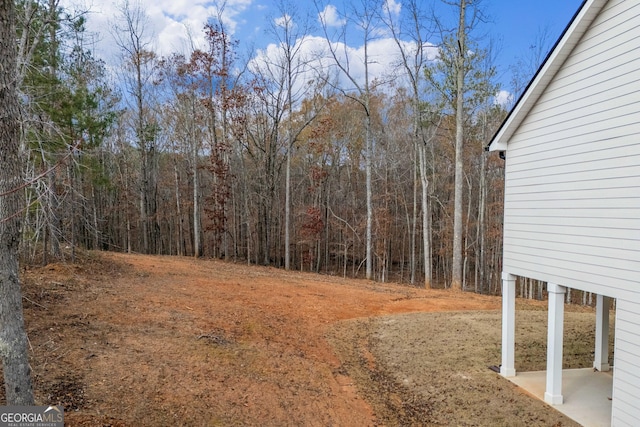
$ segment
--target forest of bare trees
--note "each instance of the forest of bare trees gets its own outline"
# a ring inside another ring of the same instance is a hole
[[[122,3],[111,33],[120,53],[118,68],[108,67],[93,52],[84,15],[61,9],[57,0],[16,2],[19,90],[23,104],[21,149],[25,166],[22,257],[32,264],[75,256],[75,248],[202,257],[432,287],[451,287],[485,293],[500,293],[503,160],[483,150],[507,112],[495,99],[499,90],[490,40],[477,36],[483,17],[479,0],[444,2],[460,19],[451,30],[420,1],[407,1],[400,14],[389,10],[386,2],[374,0],[355,1],[343,14],[343,28],[328,27],[316,18],[326,6],[317,1],[304,10],[298,3],[281,0],[267,35],[277,48],[266,55],[246,55],[224,25],[223,10],[201,24],[205,45],[193,45],[190,51],[161,56],[155,51],[144,10],[137,4]],[[372,73],[368,47],[382,33],[392,36],[399,55],[394,68],[381,75]],[[326,41],[322,61],[303,46],[314,24]],[[345,52],[348,37],[363,48],[360,64],[349,62]],[[353,71],[365,69],[364,78]]]
[[[265,17],[269,48],[247,52],[226,26],[224,0],[215,15],[205,18],[186,51],[159,54],[146,12],[139,3],[123,0],[111,22],[110,37],[120,56],[108,64],[96,55],[94,35],[86,20],[88,11],[66,10],[58,0],[0,0],[0,263],[0,349],[8,404],[33,403],[20,291],[18,260],[33,265],[75,260],[77,249],[212,258],[348,277],[491,294],[500,294],[504,160],[484,150],[512,106],[498,102],[498,94],[511,93],[511,103],[517,98],[549,50],[548,31],[544,31],[512,66],[510,87],[500,87],[495,60],[495,45],[481,28],[487,23],[482,0],[434,0],[441,8],[419,1],[356,0],[340,11],[321,0],[305,4],[291,0],[275,0],[277,16]],[[544,299],[544,283],[520,277],[518,291],[521,297]],[[592,305],[592,295],[568,291],[567,300]],[[382,61],[373,53],[383,40],[391,60]],[[437,15],[435,10],[448,10],[449,20]],[[381,71],[381,62],[393,64]]]

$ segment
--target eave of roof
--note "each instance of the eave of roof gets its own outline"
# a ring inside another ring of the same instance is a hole
[[[487,147],[487,151],[505,151],[509,140],[556,74],[608,0],[585,0],[580,7],[553,47],[520,97],[513,108],[505,119]]]

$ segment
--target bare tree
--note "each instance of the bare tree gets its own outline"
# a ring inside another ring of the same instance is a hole
[[[22,185],[22,159],[20,155],[20,109],[17,91],[17,60],[14,0],[0,0],[0,99],[0,144],[2,144],[2,154],[0,158],[0,355],[2,359],[7,405],[33,405],[34,401],[27,347],[27,337],[24,324],[21,290],[19,281],[18,250],[21,234],[21,220],[24,201],[21,191]]]
[[[134,113],[133,128],[140,155],[139,197],[140,213],[140,221],[142,228],[142,250],[147,253],[156,253],[156,241],[158,232],[156,215],[157,209],[157,154],[156,138],[158,130],[158,124],[152,117],[151,103],[149,86],[154,76],[154,70],[156,59],[155,53],[151,49],[150,35],[147,34],[148,28],[147,16],[139,2],[131,4],[126,0],[120,6],[119,10],[120,14],[118,22],[114,25],[113,32],[114,37],[123,54],[123,61],[129,74],[123,79],[132,104],[131,108]]]
[[[362,108],[365,115],[365,148],[364,152],[366,183],[366,204],[367,208],[366,221],[366,279],[373,279],[373,238],[372,234],[373,218],[372,158],[373,152],[371,96],[375,86],[371,80],[370,73],[370,66],[372,59],[369,54],[369,47],[372,41],[379,35],[377,25],[378,12],[382,7],[382,2],[378,0],[361,0],[359,4],[353,3],[349,14],[344,14],[339,34],[331,35],[327,19],[327,12],[330,5],[322,8],[320,3],[316,2],[316,8],[319,13],[322,27],[327,43],[329,55],[341,73],[348,81],[350,86],[337,88],[346,96],[358,102]],[[350,64],[350,60],[347,50],[347,29],[350,23],[358,29],[362,38],[363,56],[361,65],[364,70],[364,76],[360,78]]]
[[[310,65],[312,58],[304,53],[304,45],[310,30],[309,18],[300,14],[296,5],[287,0],[279,0],[278,5],[279,17],[272,20],[272,27],[270,33],[276,38],[278,53],[276,58],[265,58],[269,63],[267,67],[274,80],[281,85],[281,89],[285,94],[286,127],[285,132],[286,145],[285,184],[285,238],[284,249],[285,269],[290,269],[291,223],[291,158],[293,154],[294,145],[299,135],[315,118],[323,105],[316,105],[312,102],[320,98],[313,96],[313,90],[319,88],[317,81],[321,82],[327,78],[322,77],[313,83]],[[310,100],[314,107],[305,116],[302,121],[295,121],[294,108],[298,107],[302,99]],[[305,76],[308,81],[301,81]],[[322,74],[321,70],[314,71]]]
[[[398,22],[398,18],[387,4],[384,8],[384,20],[392,34],[401,56],[401,66],[404,70],[410,88],[413,118],[413,134],[421,185],[421,202],[423,237],[424,287],[431,287],[432,278],[430,236],[431,229],[430,220],[429,195],[429,174],[427,164],[428,145],[433,143],[434,131],[438,125],[431,125],[431,121],[434,115],[428,113],[422,100],[423,86],[425,82],[424,69],[430,59],[430,51],[435,50],[434,46],[427,42],[434,29],[427,26],[432,20],[427,15],[420,2],[416,0],[409,0],[406,4],[406,20]],[[411,283],[415,283],[415,227],[412,233],[411,274]],[[409,40],[408,44],[405,39]]]
[[[190,68],[183,54],[174,54],[161,61],[161,74],[166,90],[171,93],[171,98],[164,106],[163,110],[165,127],[171,134],[173,142],[170,150],[173,154],[174,184],[176,203],[176,216],[178,220],[175,225],[176,231],[176,246],[178,255],[186,254],[184,231],[184,225],[182,200],[188,200],[188,197],[183,197],[180,185],[181,174],[179,169],[180,157],[187,164],[190,172],[193,186],[192,190],[193,254],[196,258],[201,255],[200,222],[200,187],[199,183],[200,155],[202,140],[204,141],[202,119],[204,115],[203,107],[197,96],[195,87],[196,83],[189,72]]]
[[[291,158],[293,146],[293,134],[292,123],[294,90],[293,85],[296,75],[300,74],[302,62],[299,55],[307,28],[295,22],[298,17],[296,5],[281,0],[278,4],[281,16],[272,22],[272,32],[276,37],[282,55],[280,67],[285,77],[282,81],[285,85],[287,102],[286,107],[288,118],[287,122],[286,135],[287,142],[286,151],[285,185],[285,269],[290,270],[291,198]]]
[[[534,41],[529,45],[529,49],[515,59],[515,63],[509,67],[511,74],[511,86],[512,96],[509,103],[511,108],[524,91],[527,85],[531,80],[538,69],[541,65],[552,46],[551,30],[549,26],[545,26],[538,28]]]
[[[238,81],[240,73],[235,73],[237,55],[235,50],[237,44],[225,27],[223,17],[223,5],[218,9],[217,22],[210,18],[204,29],[207,49],[193,51],[190,66],[199,85],[198,93],[207,112],[207,134],[210,146],[209,167],[213,180],[213,188],[207,200],[210,204],[204,209],[212,223],[208,228],[214,235],[214,255],[229,258],[228,229],[229,200],[231,196],[231,183],[230,158],[233,127],[231,123],[230,112],[237,103],[238,93],[243,90]]]
[[[457,39],[459,50],[456,63],[455,83],[456,93],[456,105],[455,109],[456,113],[455,168],[454,213],[453,247],[452,268],[451,288],[455,290],[461,290],[463,280],[462,273],[462,209],[464,170],[463,171],[464,117],[464,103],[465,61],[467,30],[466,14],[467,4],[467,0],[459,0],[458,6],[459,10],[459,21],[458,26]]]
[[[473,72],[485,53],[474,42],[470,36],[472,31],[485,18],[479,6],[482,0],[459,0],[451,1],[441,0],[457,11],[457,23],[454,30],[448,30],[441,21],[436,20],[441,36],[439,51],[439,61],[427,69],[427,77],[435,89],[440,93],[444,108],[455,113],[455,156],[452,252],[450,285],[453,290],[461,290],[463,285],[463,206],[465,175],[464,164],[465,121],[474,114],[471,100],[478,102],[472,95],[483,90],[482,84]]]

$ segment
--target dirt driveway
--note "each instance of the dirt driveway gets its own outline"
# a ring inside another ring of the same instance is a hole
[[[498,298],[413,288],[207,260],[92,252],[78,265],[55,264],[23,273],[25,307],[37,396],[41,404],[58,403],[65,405],[67,424],[93,426],[176,426],[180,425],[319,426],[429,425],[481,425],[484,418],[466,410],[455,415],[472,394],[482,401],[496,395],[491,387],[499,387],[507,400],[500,405],[502,413],[496,420],[505,425],[522,425],[522,407],[531,408],[539,425],[571,425],[568,420],[521,393],[486,368],[482,374],[491,381],[485,388],[460,382],[459,397],[453,389],[450,402],[438,392],[439,379],[428,392],[417,390],[433,379],[421,371],[407,383],[403,355],[411,354],[414,361],[421,356],[411,352],[418,336],[436,352],[453,354],[461,363],[454,375],[467,375],[464,359],[473,352],[474,342],[464,349],[454,348],[448,340],[436,336],[456,336],[456,322],[450,331],[435,333],[424,313],[444,312],[436,323],[446,325],[454,312],[488,310],[495,318],[500,302]],[[403,338],[388,349],[383,344],[384,333]],[[498,344],[489,342],[489,355],[493,358]],[[384,317],[419,312],[415,317]]]

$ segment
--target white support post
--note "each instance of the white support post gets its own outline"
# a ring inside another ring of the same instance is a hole
[[[608,361],[609,351],[609,310],[611,303],[611,298],[601,295],[597,295],[596,308],[596,320],[595,343],[595,347],[594,368],[602,373],[610,370],[609,359]]]
[[[547,363],[546,390],[544,396],[544,401],[555,406],[563,403],[562,388],[562,369],[563,347],[564,299],[566,288],[557,284],[547,283],[548,295],[548,328],[547,351]]]
[[[504,271],[502,274],[502,362],[500,370],[500,374],[505,377],[512,377],[516,376],[515,365],[515,314],[516,280],[515,276]]]

